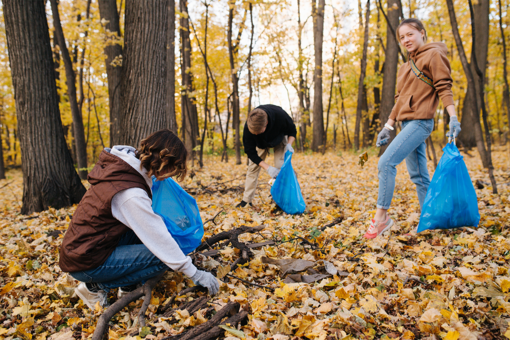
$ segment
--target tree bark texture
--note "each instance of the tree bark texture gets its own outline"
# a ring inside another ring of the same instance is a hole
[[[0,180],[6,178],[5,175],[5,168],[3,150],[3,141],[1,127],[0,129]],[[2,125],[0,120],[0,127]]]
[[[10,64],[15,95],[16,110],[22,158],[23,184],[22,215],[44,210],[50,207],[59,208],[78,203],[86,191],[73,165],[71,156],[67,147],[60,117],[50,39],[46,17],[44,0],[3,0],[3,7]]]
[[[204,49],[203,51],[204,65],[206,77],[206,84],[204,106],[204,125],[201,138],[200,145],[199,165],[201,169],[203,166],[203,159],[205,138],[208,128],[209,106],[208,107],[209,85],[209,75],[206,62],[207,58],[207,36],[208,32],[209,10],[209,4],[205,0],[204,4],[206,8],[205,13],[204,38]],[[196,38],[196,31],[195,36]],[[198,36],[197,41],[198,43]]]
[[[469,65],[474,78],[474,84],[468,83],[468,86],[474,86],[478,103],[481,103],[480,81],[485,82],[485,74],[487,63],[490,20],[489,21],[490,4],[490,0],[479,0],[477,4],[473,4],[474,9],[475,29],[475,39],[471,54],[471,61]],[[471,148],[476,146],[476,140],[474,130],[475,123],[473,113],[479,116],[481,107],[478,104],[476,112],[473,111],[474,106],[468,104],[471,99],[466,96],[464,100],[461,123],[461,129],[458,139],[464,147]],[[473,63],[474,57],[477,61],[478,67],[483,73],[483,79],[480,80]],[[467,94],[471,90],[468,88]]]
[[[354,140],[354,144],[355,150],[359,150],[360,146],[360,132],[361,122],[364,116],[368,115],[366,101],[366,88],[364,84],[365,74],[366,76],[367,60],[368,47],[369,29],[370,7],[370,0],[367,0],[366,17],[365,16],[364,35],[363,50],[362,54],[360,75],[358,87],[358,96],[356,118]]]
[[[110,109],[110,147],[119,143],[121,127],[120,123],[121,119],[121,108],[122,104],[121,95],[121,90],[120,86],[123,66],[122,53],[122,46],[118,43],[114,41],[104,49],[107,57],[105,62],[108,81],[109,109]],[[98,0],[101,19],[106,21],[105,28],[110,34],[116,35],[119,40],[121,37],[121,33],[119,19],[119,14],[117,8],[117,0]]]
[[[248,114],[251,112],[252,108],[253,87],[252,84],[252,57],[253,51],[254,29],[255,31],[253,16],[253,5],[250,1],[249,6],[250,16],[251,28],[251,32],[249,49],[249,53],[247,58],[248,72],[248,82],[249,90],[248,111],[247,109]]]
[[[483,133],[481,128],[479,110],[480,106],[479,99],[480,99],[475,90],[475,82],[471,66],[468,62],[460,35],[458,29],[457,20],[452,0],[446,0],[453,34],[457,47],[459,55],[468,83],[468,91],[466,96],[470,101],[467,103],[476,109],[469,111],[473,119],[473,127],[477,148],[484,167],[488,168],[485,145],[483,139]]]
[[[392,32],[392,28],[395,31],[399,23],[399,11],[393,9],[394,6],[399,6],[399,0],[387,0],[387,23],[385,60],[383,68],[383,81],[381,93],[380,114],[380,118],[381,130],[388,120],[395,101],[396,79],[397,81],[398,60],[399,46]],[[389,142],[396,136],[395,130],[390,132],[391,137]],[[389,143],[386,145],[381,148],[381,155],[389,144]]]
[[[507,67],[506,39],[506,38],[503,26],[502,15],[502,9],[501,0],[498,0],[499,12],[499,25],[502,39],[503,59],[503,75],[505,84],[504,89],[504,93],[503,91],[504,97],[503,102],[505,103],[507,111],[508,121],[509,127],[510,129],[510,92],[508,80]]]
[[[168,127],[168,117],[166,113],[166,78],[167,72],[166,57],[167,51],[166,46],[167,42],[166,37],[168,10],[166,1],[145,2],[134,0],[127,0],[125,7],[126,12],[125,39],[121,85],[121,127],[118,144],[137,146],[141,139],[156,131]]]
[[[197,146],[199,133],[198,124],[198,113],[196,105],[196,101],[192,96],[192,92],[194,91],[193,80],[193,75],[191,72],[191,55],[190,30],[188,14],[187,1],[185,0],[180,0],[179,4],[180,12],[185,13],[185,15],[181,15],[180,22],[181,57],[181,76],[183,89],[181,93],[181,121],[182,137],[187,149],[191,156],[194,162],[195,154],[194,148]]]
[[[168,128],[177,134],[178,133],[178,129],[175,110],[175,0],[168,0],[168,9],[167,36],[167,57],[166,61],[167,67],[167,94],[166,109],[168,117]]]
[[[309,107],[305,107],[305,95],[307,91],[304,77],[303,72],[304,60],[303,55],[302,40],[303,26],[301,22],[300,9],[300,0],[297,0],[298,20],[298,74],[299,78],[298,87],[299,109],[299,122],[301,146],[301,151],[304,151],[304,147],[306,139],[307,129],[307,125],[309,121],[309,114],[310,116]]]
[[[76,147],[76,152],[78,167],[78,172],[81,179],[87,179],[87,152],[85,142],[84,126],[81,113],[78,106],[76,83],[76,75],[73,67],[73,63],[66,45],[65,37],[64,36],[59,14],[57,0],[50,0],[52,11],[56,37],[59,43],[60,50],[65,67],[67,91],[72,115],[73,121],[73,135]]]
[[[228,32],[227,38],[228,40],[229,57],[232,83],[232,91],[231,95],[233,119],[232,123],[233,125],[232,129],[235,135],[234,138],[234,147],[236,155],[236,164],[241,164],[241,150],[240,127],[240,112],[239,89],[239,78],[236,59],[238,46],[240,41],[240,36],[242,32],[242,27],[239,28],[239,33],[237,39],[233,42],[233,19],[236,0],[231,0],[229,3]]]
[[[315,66],[314,73],[314,91],[313,114],[313,130],[312,151],[318,151],[322,147],[324,147],[324,128],[323,113],[322,90],[322,58],[323,46],[324,14],[325,0],[312,0],[313,31],[314,41]]]

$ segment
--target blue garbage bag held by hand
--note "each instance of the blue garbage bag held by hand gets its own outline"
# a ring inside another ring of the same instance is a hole
[[[204,234],[203,222],[202,222],[196,200],[179,186],[172,178],[168,178],[162,181],[158,181],[153,176],[152,194],[153,192],[152,205],[153,211],[160,216],[161,216],[168,230],[179,246],[184,253],[188,254],[195,250],[201,243],[202,238]]]
[[[288,214],[298,214],[303,213],[306,207],[296,175],[291,164],[292,154],[289,150],[285,154],[284,163],[271,189],[271,194],[275,202],[282,210]]]
[[[477,227],[480,220],[476,193],[462,156],[454,143],[448,143],[443,149],[444,153],[434,174],[431,182],[424,202],[418,227],[418,232],[430,229],[449,229],[466,226],[470,226]]]

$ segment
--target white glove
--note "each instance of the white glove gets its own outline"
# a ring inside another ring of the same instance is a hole
[[[209,293],[209,294],[214,295],[219,291],[219,284],[216,277],[210,273],[205,271],[197,270],[195,274],[191,278],[192,281],[196,284],[204,287],[208,289]]]
[[[284,151],[285,154],[287,151],[291,151],[289,152],[294,153],[294,150],[291,144],[290,143],[286,144]]]
[[[272,177],[271,178],[275,179],[278,175],[280,171],[280,169],[278,169],[272,166],[268,166],[270,167],[267,170],[268,174]]]

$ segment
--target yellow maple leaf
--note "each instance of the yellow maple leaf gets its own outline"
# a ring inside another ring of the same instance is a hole
[[[254,301],[250,304],[252,311],[253,315],[254,314],[256,318],[257,316],[266,306],[266,299],[263,297],[260,298]]]
[[[363,307],[366,311],[371,312],[375,312],[378,310],[377,303],[376,299],[372,296],[371,295],[367,295],[365,298],[360,301],[360,306]]]
[[[444,339],[445,340],[458,340],[460,336],[460,333],[457,331],[449,331]]]
[[[217,272],[217,277],[218,279],[222,279],[224,277],[230,272],[231,268],[229,265],[225,265],[227,266],[222,266],[218,267]]]
[[[290,285],[284,284],[282,288],[279,288],[275,290],[275,295],[285,300],[285,302],[292,302],[300,299],[300,295],[301,291],[298,287],[291,287]]]
[[[32,338],[31,329],[34,324],[35,323],[34,318],[29,318],[20,324],[16,327],[16,334],[20,336],[22,339],[27,340],[31,340]]]
[[[336,296],[340,299],[347,299],[349,298],[349,294],[345,291],[343,287],[342,287],[335,292],[335,296]]]
[[[506,292],[510,291],[510,280],[504,279],[501,282],[501,289],[503,293],[508,293]]]
[[[3,295],[10,292],[11,290],[20,285],[20,283],[10,282],[8,283],[0,289],[0,295]]]
[[[20,269],[21,269],[19,265],[18,265],[13,261],[9,261],[9,265],[7,267],[7,275],[10,277],[16,276],[19,272],[20,274]]]
[[[314,316],[312,315],[306,315],[300,320],[293,320],[293,325],[295,324],[300,327],[299,328],[296,332],[295,336],[302,337],[312,325],[316,320]]]

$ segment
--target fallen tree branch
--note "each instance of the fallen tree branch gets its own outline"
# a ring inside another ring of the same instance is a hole
[[[150,279],[141,287],[134,290],[115,302],[114,304],[107,308],[103,314],[100,317],[98,321],[93,335],[92,340],[101,340],[108,329],[108,325],[111,318],[130,303],[137,300],[145,295],[145,300],[139,315],[140,324],[145,326],[145,313],[150,302],[151,298],[151,291],[163,276],[165,274],[163,273]],[[148,291],[148,297],[146,296]],[[144,308],[147,303],[147,306]]]
[[[192,339],[208,331],[213,327],[217,326],[221,322],[223,318],[230,314],[230,315],[234,315],[238,313],[240,307],[240,303],[230,301],[208,321],[191,329],[191,330],[187,332],[183,335],[178,337],[181,340],[187,340]],[[169,338],[163,338],[166,339],[171,339]]]
[[[273,241],[267,241],[260,243],[246,244],[247,247],[251,249],[260,248],[269,245],[273,245],[277,244]],[[200,255],[209,256],[214,256],[220,253],[220,250],[211,250],[201,253],[200,254]]]
[[[219,327],[219,325],[214,327],[205,333],[195,337],[191,340],[204,340],[217,339],[225,330]],[[230,327],[235,327],[239,323],[248,317],[248,312],[243,310],[237,314],[233,316],[232,316],[221,323],[220,325],[230,325]]]
[[[273,288],[265,286],[250,282],[246,280],[240,278],[236,276],[230,274],[226,274],[226,276],[233,278],[234,278],[243,282],[250,285],[258,287],[265,289],[267,289],[273,292],[276,291]]]
[[[319,230],[323,231],[327,230],[326,229],[331,227],[342,222],[344,218],[345,217],[341,216],[337,218],[330,223],[320,228],[322,229]]]
[[[215,220],[218,215],[222,212],[224,211],[223,207],[214,217],[208,220],[203,223],[204,225],[209,222],[213,222],[213,224],[215,224],[216,226],[216,224]]]

